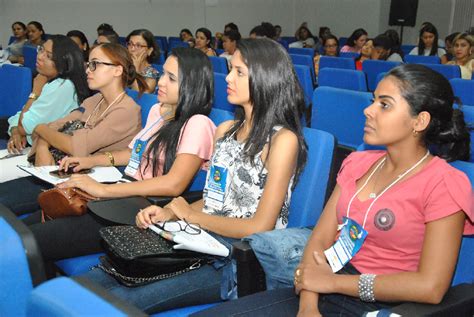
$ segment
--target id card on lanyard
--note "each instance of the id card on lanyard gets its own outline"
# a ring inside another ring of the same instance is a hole
[[[132,150],[130,159],[128,164],[125,170],[126,175],[134,176],[136,173],[140,164],[141,158],[146,147],[148,141],[137,139]]]
[[[209,172],[208,178],[206,184],[207,196],[206,200],[206,204],[210,207],[217,210],[222,210],[224,203],[226,188],[227,183],[228,169],[224,167],[212,164],[210,167]]]

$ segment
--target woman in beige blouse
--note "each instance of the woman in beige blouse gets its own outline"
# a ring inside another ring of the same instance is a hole
[[[143,77],[137,74],[131,58],[127,50],[120,45],[107,43],[99,45],[91,51],[87,65],[87,79],[90,90],[100,91],[84,101],[80,108],[72,112],[67,116],[49,124],[41,124],[34,129],[35,137],[33,148],[29,155],[35,154],[35,166],[56,165],[49,148],[53,147],[68,155],[77,156],[86,156],[98,152],[104,152],[125,149],[141,128],[141,120],[140,107],[125,92],[125,87],[136,80],[139,84],[140,93],[146,87]],[[84,127],[73,131],[71,135],[57,131],[70,121],[81,121]]]

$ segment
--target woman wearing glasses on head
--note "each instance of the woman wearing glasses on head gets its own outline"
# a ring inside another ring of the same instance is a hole
[[[93,154],[125,149],[141,128],[141,118],[140,107],[125,92],[125,88],[137,79],[141,92],[145,86],[144,79],[137,74],[128,51],[123,46],[116,44],[103,44],[97,46],[91,51],[87,65],[87,81],[90,89],[99,92],[83,101],[80,107],[66,116],[49,124],[38,124],[34,129],[32,149],[29,154],[29,159],[34,160],[35,166],[56,165],[61,157],[67,155],[84,157]],[[1,202],[18,214],[32,212],[38,210],[37,196],[47,185],[35,182],[31,178],[27,177],[0,184]],[[78,55],[83,56],[76,44],[70,39],[66,38],[75,49]],[[68,133],[58,132],[59,129],[63,130],[65,126],[75,126]],[[20,185],[11,184],[3,189],[3,185],[13,182]],[[18,194],[20,188],[23,190]]]
[[[269,39],[243,39],[237,45],[237,49],[232,58],[232,69],[227,78],[228,102],[239,105],[236,111],[236,120],[226,121],[217,128],[215,138],[215,149],[211,159],[203,199],[190,205],[181,197],[175,199],[165,208],[154,206],[144,209],[137,215],[136,224],[143,229],[156,222],[181,219],[191,224],[226,238],[241,238],[254,233],[285,227],[288,221],[288,210],[292,189],[305,163],[307,153],[299,119],[304,108],[304,97],[287,52],[279,43]],[[221,281],[230,264],[225,265],[204,265],[200,268],[180,275],[143,286],[132,288],[123,287],[111,276],[99,269],[92,270],[85,276],[102,285],[116,295],[123,298],[149,313],[184,306],[215,302],[221,300]],[[264,57],[261,52],[267,52]]]
[[[148,86],[144,91],[148,93],[155,93],[157,83],[159,76],[158,71],[151,66],[153,62],[160,54],[160,52],[153,35],[151,32],[145,29],[139,29],[131,32],[126,38],[128,50],[132,58],[135,67],[138,73],[144,77]],[[135,90],[138,90],[138,85],[136,81],[129,87]]]
[[[10,138],[7,148],[10,153],[15,153],[21,151],[28,145],[33,144],[32,135],[37,125],[54,121],[65,116],[73,110],[89,96],[89,92],[83,67],[84,63],[82,54],[75,43],[67,37],[62,35],[53,35],[44,44],[37,47],[38,52],[36,66],[38,73],[33,82],[33,88],[28,100],[21,111],[8,119],[9,126],[8,131]]]

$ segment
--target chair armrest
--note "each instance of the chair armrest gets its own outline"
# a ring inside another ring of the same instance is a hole
[[[147,196],[146,198],[154,205],[156,205],[162,207],[171,202],[171,200],[175,198],[176,197],[168,196]],[[183,197],[188,203],[192,203],[202,198],[203,192],[201,191],[187,191],[182,194],[181,197]]]
[[[441,303],[436,305],[415,303],[405,303],[391,309],[391,312],[404,316],[474,316],[474,284],[460,284],[450,288],[444,297]]]
[[[237,262],[237,287],[238,297],[242,297],[247,295],[266,290],[265,273],[250,245],[247,241],[238,241],[233,243],[232,254],[232,258]]]

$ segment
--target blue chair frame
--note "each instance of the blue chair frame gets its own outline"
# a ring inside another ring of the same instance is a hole
[[[332,68],[327,67],[319,70],[318,83],[319,87],[326,86],[345,89],[357,91],[367,92],[367,85],[365,73],[361,71],[348,69],[344,69]]]

